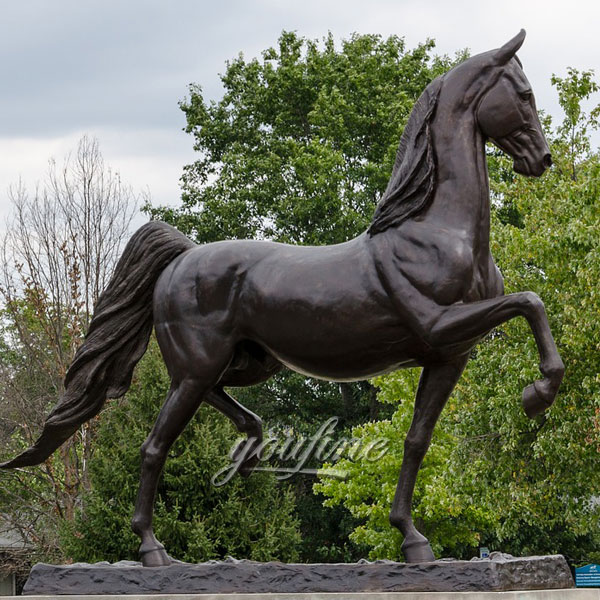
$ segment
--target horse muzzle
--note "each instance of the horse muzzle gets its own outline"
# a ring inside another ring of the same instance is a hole
[[[513,165],[514,171],[525,176],[536,177],[540,177],[548,168],[552,166],[552,159],[550,153],[545,153],[541,159],[535,161],[531,156],[524,155],[514,158]]]
[[[552,159],[547,142],[542,135],[537,135],[537,131],[532,128],[522,128],[503,137],[493,140],[499,148],[513,158],[513,167],[516,172],[523,175],[533,177],[540,177],[552,164]]]

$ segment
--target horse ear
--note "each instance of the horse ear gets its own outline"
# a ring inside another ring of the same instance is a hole
[[[512,58],[523,44],[526,34],[525,30],[521,28],[521,31],[513,38],[495,52],[494,57],[494,61],[499,65],[505,65]]]

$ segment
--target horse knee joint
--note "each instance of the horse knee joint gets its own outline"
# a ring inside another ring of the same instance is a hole
[[[544,304],[540,297],[534,292],[528,291],[523,293],[525,308],[535,313],[538,313],[545,310]]]
[[[143,465],[154,466],[161,462],[164,453],[161,450],[161,449],[151,442],[145,442],[141,448],[141,456]]]
[[[409,432],[406,437],[404,443],[405,454],[408,452],[417,452],[426,446],[427,440],[424,440],[425,432],[419,431]]]

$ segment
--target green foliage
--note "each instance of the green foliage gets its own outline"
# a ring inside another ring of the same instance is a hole
[[[498,527],[487,534],[487,544],[515,553],[561,552],[579,560],[600,549],[597,532],[600,513],[592,501],[600,483],[597,466],[600,369],[597,284],[600,266],[598,232],[600,213],[598,204],[600,163],[598,155],[581,154],[584,145],[565,145],[562,126],[551,144],[557,166],[539,180],[517,178],[511,186],[496,184],[497,192],[516,207],[524,222],[521,228],[494,223],[493,253],[504,275],[508,292],[528,289],[537,292],[545,302],[551,326],[566,367],[566,375],[554,407],[545,416],[529,422],[517,401],[523,387],[539,376],[536,366],[539,360],[528,324],[522,318],[506,324],[479,348],[476,360],[471,363],[455,395],[462,408],[455,432],[463,440],[454,453],[453,462],[466,466],[453,473],[460,484],[467,478],[477,480],[479,502],[501,507]],[[571,69],[569,81],[562,81],[558,91],[575,88],[580,76]],[[573,180],[571,169],[561,169],[564,164],[576,166],[577,177]],[[581,128],[581,116],[574,128]],[[586,88],[579,90],[587,98]]]
[[[365,555],[365,547],[349,539],[349,534],[361,523],[343,506],[322,506],[325,499],[321,494],[313,493],[312,489],[314,481],[312,476],[300,476],[295,478],[290,482],[296,498],[295,513],[299,519],[302,542],[300,548],[300,562],[320,563],[325,562],[355,562]]]
[[[533,421],[527,419],[519,402],[523,387],[539,377],[539,358],[531,330],[524,319],[514,319],[493,332],[478,347],[441,418],[418,480],[415,496],[415,514],[418,525],[431,538],[436,554],[470,555],[479,541],[486,546],[518,555],[562,552],[575,562],[600,558],[600,506],[595,499],[600,485],[600,472],[597,467],[600,442],[600,297],[598,286],[600,275],[600,156],[589,152],[589,131],[596,125],[578,107],[597,87],[588,74],[570,70],[568,79],[553,78],[568,117],[551,137],[551,148],[556,166],[538,181],[510,174],[510,161],[494,152],[490,169],[494,207],[491,250],[505,278],[507,292],[534,290],[545,302],[551,326],[566,367],[566,376],[555,404],[549,412]],[[371,547],[371,557],[398,558],[400,536],[386,524],[400,462],[402,442],[410,423],[411,403],[415,390],[408,386],[411,376],[401,372],[380,379],[380,400],[391,398],[403,401],[391,420],[354,429],[355,434],[367,440],[379,436],[390,440],[391,453],[376,463],[356,464],[343,461],[351,477],[344,481],[323,478],[316,488],[327,495],[329,504],[343,504],[364,521],[351,536]],[[598,107],[589,114],[598,115]]]
[[[190,97],[180,105],[187,118],[186,131],[194,136],[194,147],[201,157],[183,172],[183,205],[177,209],[146,207],[152,216],[165,220],[202,242],[231,238],[263,238],[303,244],[332,244],[347,240],[367,228],[376,203],[387,183],[402,130],[416,99],[431,80],[450,65],[448,58],[431,60],[432,41],[407,52],[403,39],[393,36],[384,41],[377,35],[354,35],[337,49],[331,34],[321,44],[284,31],[277,46],[264,51],[261,59],[246,60],[241,56],[229,63],[221,78],[225,92],[221,101],[205,102],[200,86],[190,86]]]
[[[600,115],[600,106],[595,107],[587,115],[582,108],[582,102],[588,100],[592,94],[598,91],[598,84],[593,80],[594,71],[585,71],[581,72],[573,68],[568,68],[568,75],[564,78],[553,75],[551,81],[558,91],[560,105],[565,114],[562,124],[557,129],[558,136],[556,142],[561,142],[567,146],[563,154],[568,163],[572,178],[576,180],[577,172],[576,165],[590,153],[590,142],[589,135],[590,131],[598,128]]]
[[[158,538],[165,543],[174,558],[194,562],[232,555],[257,560],[293,560],[297,558],[300,539],[297,523],[292,515],[294,496],[279,485],[271,474],[256,473],[246,480],[237,475],[226,485],[216,488],[211,482],[212,477],[229,463],[229,453],[238,437],[230,423],[210,407],[202,407],[171,450],[158,490],[155,518],[155,530]],[[139,540],[132,532],[129,525],[138,485],[140,462],[140,447],[149,432],[168,389],[169,379],[157,345],[153,342],[137,369],[132,387],[123,400],[112,404],[101,416],[97,436],[97,447],[90,466],[91,490],[85,497],[73,523],[65,523],[62,534],[63,551],[75,561],[136,559]]]
[[[275,427],[291,427],[298,433],[310,435],[320,427],[325,419],[336,415],[339,419],[338,431],[349,430],[353,425],[377,418],[380,413],[387,415],[392,413],[387,407],[375,402],[376,398],[372,386],[367,382],[352,384],[340,384],[308,378],[295,372],[285,371],[267,382],[250,388],[234,388],[229,391],[242,403],[258,413],[265,422]]]

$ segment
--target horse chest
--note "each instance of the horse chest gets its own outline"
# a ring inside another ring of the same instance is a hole
[[[413,239],[404,244],[399,244],[394,253],[394,263],[398,273],[421,293],[439,305],[448,305],[458,302],[473,301],[482,292],[487,268],[475,254],[472,246],[465,237],[442,230],[438,230],[435,235],[417,240]]]

